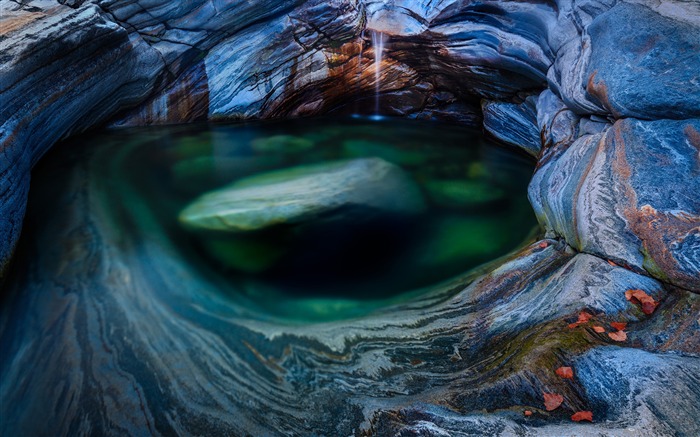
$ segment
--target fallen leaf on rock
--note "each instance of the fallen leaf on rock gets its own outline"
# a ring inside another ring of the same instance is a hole
[[[524,413],[525,416],[532,416],[533,412],[532,414],[532,411],[528,410],[525,410]]]
[[[611,321],[610,326],[619,331],[626,329],[627,323],[625,322],[612,322]]]
[[[638,289],[630,289],[625,292],[625,296],[627,300],[637,305],[641,305],[642,310],[645,314],[649,315],[653,313],[658,304],[652,297],[642,290]]]
[[[598,333],[602,333],[606,332],[605,328],[601,326],[596,326],[598,325],[594,326],[593,325],[593,330]]]
[[[610,260],[606,261],[612,266],[616,267],[618,266],[617,264]]]
[[[544,404],[547,411],[552,411],[560,407],[563,402],[563,396],[553,393],[543,393],[544,399]]]
[[[592,319],[593,315],[585,311],[581,311],[578,316],[578,318],[577,322],[572,323],[567,326],[571,329],[572,329],[580,325],[581,324],[586,323]]]
[[[611,332],[607,335],[613,340],[618,342],[622,342],[627,340],[627,334],[623,331],[619,331],[615,332]]]
[[[556,369],[555,373],[562,378],[569,379],[573,379],[574,375],[573,370],[571,367],[558,367],[560,368]]]
[[[577,422],[584,420],[586,420],[592,422],[593,419],[591,411],[578,411],[571,416],[571,420]]]
[[[578,318],[578,322],[580,323],[584,323],[587,322],[593,318],[593,315],[585,311],[581,311],[579,314]]]
[[[548,247],[549,245],[549,243],[545,241],[541,241],[543,242],[540,242],[538,246],[543,249]]]

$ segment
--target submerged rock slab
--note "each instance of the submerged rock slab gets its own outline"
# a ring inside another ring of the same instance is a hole
[[[411,177],[398,167],[378,158],[347,160],[298,167],[266,173],[242,179],[224,188],[201,196],[180,213],[180,222],[191,229],[233,232],[244,232],[258,230],[281,224],[296,224],[315,219],[326,218],[333,213],[348,214],[355,208],[360,208],[368,214],[376,213],[395,214],[419,214],[425,206],[420,190]]]

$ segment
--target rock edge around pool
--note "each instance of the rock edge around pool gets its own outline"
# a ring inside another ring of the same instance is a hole
[[[700,293],[700,195],[700,156],[700,120],[668,120],[650,121],[623,119],[600,133],[584,135],[567,145],[554,147],[551,153],[558,154],[557,158],[541,163],[529,186],[530,198],[537,215],[549,232],[564,239],[579,251],[593,254],[687,290]]]
[[[354,208],[363,208],[365,214],[378,213],[413,215],[425,211],[425,204],[420,189],[408,174],[398,167],[377,157],[338,161],[294,167],[265,173],[239,180],[226,187],[204,194],[189,205],[180,213],[179,220],[185,228],[192,230],[239,233],[259,230],[282,224],[298,224],[335,213],[346,213]]]

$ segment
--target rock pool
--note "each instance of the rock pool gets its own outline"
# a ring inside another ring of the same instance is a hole
[[[54,151],[51,163],[35,170],[33,200],[43,211],[56,201],[55,189],[71,191],[71,184],[89,185],[93,201],[105,205],[91,220],[108,223],[123,236],[112,249],[126,257],[129,247],[158,236],[180,260],[179,268],[213,285],[207,288],[260,317],[279,317],[304,322],[340,319],[364,315],[381,307],[421,297],[443,283],[502,256],[535,237],[537,226],[525,190],[534,167],[531,158],[485,141],[478,132],[457,126],[414,121],[343,118],[277,122],[201,125],[140,129],[124,129],[78,138]],[[44,175],[67,165],[76,170],[59,178]]]

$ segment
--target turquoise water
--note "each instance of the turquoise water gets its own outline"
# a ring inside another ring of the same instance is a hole
[[[413,121],[350,119],[321,119],[314,120],[216,125],[195,125],[114,131],[80,139],[71,147],[78,163],[87,162],[96,169],[90,173],[106,198],[125,199],[110,219],[124,234],[143,232],[146,239],[150,230],[165,234],[193,274],[208,277],[219,286],[219,292],[276,317],[310,321],[359,316],[377,308],[425,294],[440,283],[513,251],[530,236],[537,224],[525,193],[534,166],[530,159],[513,151],[485,142],[478,133],[461,127]]]

